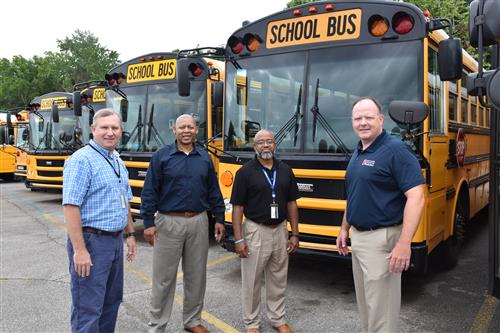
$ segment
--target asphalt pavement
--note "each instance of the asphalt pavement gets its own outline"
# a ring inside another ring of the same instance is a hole
[[[67,239],[61,205],[61,194],[56,192],[32,192],[19,183],[0,183],[0,332],[69,332],[70,295],[66,243]],[[404,273],[402,289],[401,332],[500,332],[500,307],[497,299],[487,295],[488,271],[488,235],[487,212],[482,212],[469,228],[459,264],[452,270],[442,270],[438,258],[432,258],[429,273],[423,277]],[[287,295],[287,320],[296,332],[359,332],[361,328],[357,312],[350,262],[334,262],[311,256],[292,255],[290,259]],[[203,317],[204,323],[212,332],[244,332],[240,301],[240,267],[238,258],[212,241],[209,251],[207,289]],[[151,289],[152,267],[152,248],[138,235],[138,256],[133,262],[125,264],[125,279],[124,300],[120,309],[116,332],[146,332]],[[182,332],[182,297],[183,293],[182,270],[179,266],[176,298],[168,332]],[[263,332],[273,332],[262,307]]]

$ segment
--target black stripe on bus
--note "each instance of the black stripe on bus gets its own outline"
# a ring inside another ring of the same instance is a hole
[[[469,188],[474,188],[479,186],[489,181],[489,173],[484,175],[483,175],[469,181],[469,185],[468,183]]]

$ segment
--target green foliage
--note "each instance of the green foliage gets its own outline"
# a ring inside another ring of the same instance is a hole
[[[14,56],[11,60],[4,58],[0,58],[0,109],[8,109],[21,106],[26,106],[34,97],[56,91],[72,91],[75,83],[93,80],[102,80],[107,71],[118,64],[118,52],[109,50],[100,45],[98,39],[91,32],[76,30],[73,35],[62,40],[57,40],[59,52],[45,52],[44,56],[35,56],[31,59],[27,59],[21,56]]]
[[[299,5],[308,3],[313,2],[315,1],[313,0],[292,0],[287,3],[287,8],[291,8]]]

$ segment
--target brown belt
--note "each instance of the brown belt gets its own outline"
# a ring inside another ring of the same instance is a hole
[[[107,231],[102,230],[91,227],[82,227],[82,231],[88,233],[96,234],[98,235],[107,236],[116,237],[122,234],[122,230],[117,231],[113,232]]]
[[[182,217],[189,218],[196,216],[202,213],[203,212],[193,212],[189,211],[181,212],[161,212],[160,210],[160,213],[165,215]]]

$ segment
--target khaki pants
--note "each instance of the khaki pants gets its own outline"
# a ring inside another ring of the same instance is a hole
[[[155,242],[153,254],[153,275],[150,332],[164,332],[170,318],[176,286],[176,280],[179,262],[182,256],[182,263],[184,290],[183,319],[184,327],[192,327],[201,324],[201,314],[203,306],[206,284],[206,270],[208,250],[208,218],[206,212],[190,218],[166,215],[158,213],[155,219],[155,224],[158,231],[158,238]]]
[[[288,255],[287,251],[288,237],[287,225],[286,221],[275,227],[265,226],[246,219],[243,225],[243,236],[249,248],[249,253],[248,258],[241,258],[242,288],[242,295],[243,317],[246,329],[254,328],[258,328],[260,324],[259,318],[261,297],[262,279],[264,276],[265,282],[267,313],[272,325],[276,327],[285,324],[285,293],[287,284],[288,262]]]
[[[401,273],[390,273],[388,256],[398,241],[401,233],[402,225],[378,229],[371,231],[359,231],[351,227],[352,257],[352,263],[358,309],[364,332],[397,332],[400,311],[401,297]]]

